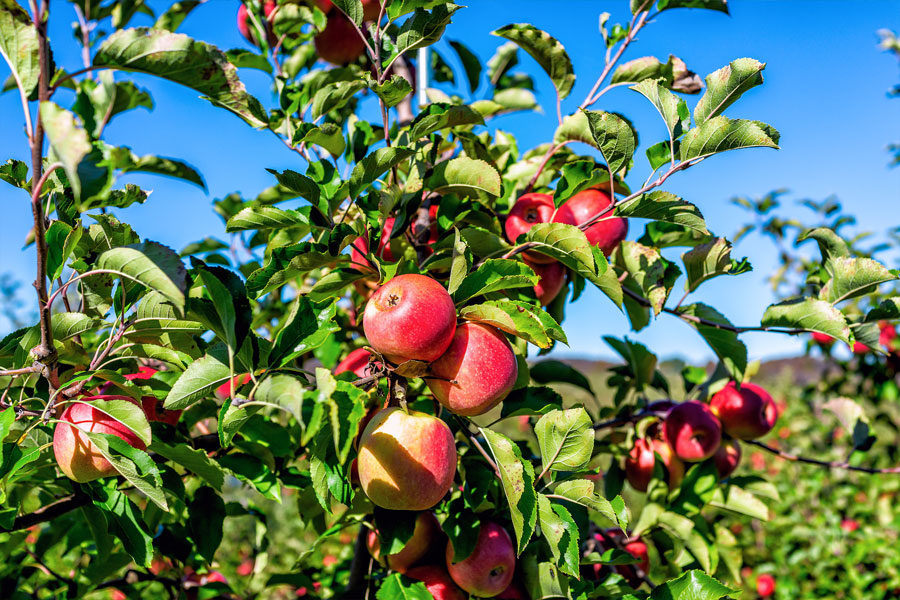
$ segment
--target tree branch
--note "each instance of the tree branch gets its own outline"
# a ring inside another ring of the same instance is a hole
[[[340,598],[348,600],[360,598],[367,585],[366,576],[369,570],[370,561],[372,560],[370,554],[367,549],[366,542],[369,529],[364,525],[361,524],[355,541],[354,552],[351,564],[347,585]]]
[[[884,468],[883,469],[854,466],[845,461],[824,461],[800,456],[788,453],[758,441],[754,440],[746,440],[743,442],[758,447],[779,457],[785,460],[834,469],[840,469],[871,474],[900,474],[900,467]]]
[[[76,493],[40,508],[31,513],[19,516],[14,521],[12,526],[8,531],[16,531],[25,529],[41,523],[49,521],[90,503],[90,498],[78,488],[76,488]]]

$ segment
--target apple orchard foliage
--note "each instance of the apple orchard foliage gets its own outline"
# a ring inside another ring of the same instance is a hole
[[[728,12],[725,0],[632,0],[620,25],[601,15],[597,44],[608,48],[602,73],[578,73],[598,82],[580,105],[567,101],[577,75],[561,41],[529,24],[511,24],[492,33],[505,40],[485,65],[460,42],[451,42],[466,79],[432,52],[431,79],[473,99],[429,89],[430,105],[413,108],[414,51],[438,41],[460,6],[444,0],[392,0],[379,10],[358,1],[246,3],[237,25],[256,48],[224,51],[175,31],[198,3],[181,1],[138,28],[153,11],[142,1],[39,2],[34,15],[14,0],[0,0],[0,52],[12,73],[6,93],[19,94],[26,112],[23,143],[34,147],[32,164],[10,159],[0,167],[0,179],[28,194],[32,200],[40,322],[0,339],[0,495],[2,597],[100,597],[114,589],[128,597],[225,597],[466,598],[465,592],[503,598],[723,598],[740,593],[742,547],[724,518],[767,519],[776,489],[760,475],[731,476],[743,450],[775,425],[771,397],[747,384],[753,373],[741,333],[818,334],[881,352],[878,323],[900,317],[899,298],[878,294],[878,286],[898,276],[842,240],[836,226],[802,230],[797,239],[817,241],[821,254],[790,298],[764,309],[759,325],[733,325],[714,307],[686,300],[708,279],[749,271],[691,202],[663,190],[667,179],[728,149],[777,148],[779,133],[769,124],[738,117],[740,95],[762,83],[762,62],[737,59],[700,81],[679,58],[632,57],[636,34],[676,9],[699,8]],[[118,174],[147,171],[204,186],[202,175],[181,160],[136,154],[103,141],[104,128],[121,112],[154,105],[151,96],[128,79],[130,71],[153,75],[190,88],[295,152],[296,168],[271,172],[273,185],[249,200],[235,193],[214,203],[231,239],[202,238],[179,253],[140,234],[121,219],[149,194],[135,185],[115,186]],[[657,318],[680,318],[720,359],[714,372],[687,366],[678,382],[666,379],[650,349],[627,339],[603,338],[624,360],[609,374],[613,403],[584,407],[561,395],[563,383],[594,395],[588,379],[571,366],[539,357],[565,340],[565,308],[595,285],[638,331]],[[314,536],[292,566],[227,581],[215,571],[230,524],[247,516],[265,539],[270,517],[256,503],[225,500],[234,480],[264,499],[297,503],[291,518]],[[533,87],[553,84],[561,105],[555,137],[534,149],[519,148],[513,134],[493,127],[495,117],[537,107]],[[636,123],[601,109],[604,93],[639,93],[657,108],[668,134],[638,157]],[[44,25],[75,7],[85,65],[56,64]],[[857,449],[867,449],[864,411],[850,399],[836,409]],[[245,91],[240,70],[257,68],[272,76],[271,108]],[[358,541],[345,561],[325,564],[319,549],[349,531]],[[519,61],[536,60],[548,77],[538,82],[513,70]],[[636,160],[655,170],[643,184],[628,173]],[[374,123],[360,118],[363,102],[379,108]],[[681,276],[686,290],[669,297]]]

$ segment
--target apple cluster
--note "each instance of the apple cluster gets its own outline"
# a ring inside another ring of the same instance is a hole
[[[646,436],[637,438],[624,463],[626,477],[632,487],[639,491],[646,491],[653,476],[657,455],[665,469],[670,487],[677,486],[685,474],[685,464],[711,460],[715,466],[720,478],[724,479],[733,473],[741,459],[741,448],[738,441],[759,439],[773,429],[778,417],[778,410],[770,394],[759,385],[745,382],[739,386],[734,382],[730,382],[713,396],[708,404],[693,400],[680,403],[664,401],[654,403],[647,407],[647,411],[663,417],[646,428]]]
[[[562,223],[577,226],[582,225],[611,205],[611,196],[606,192],[595,187],[575,194],[560,207],[556,207],[552,195],[544,193],[528,193],[521,196],[510,210],[505,223],[505,233],[510,242],[514,242],[538,223]],[[523,259],[535,272],[540,280],[533,290],[543,306],[551,303],[563,287],[566,271],[564,266],[550,257],[537,252],[523,252]],[[588,228],[585,232],[588,242],[602,250],[608,257],[629,232],[627,219],[615,217],[610,213]]]

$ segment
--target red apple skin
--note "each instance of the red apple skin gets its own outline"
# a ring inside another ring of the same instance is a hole
[[[638,539],[630,542],[624,545],[624,550],[640,561],[637,566],[645,573],[649,571],[649,556],[647,547],[645,543]]]
[[[778,410],[770,394],[763,387],[750,383],[743,383],[739,390],[734,382],[729,382],[725,387],[713,396],[710,402],[710,408],[712,412],[719,420],[724,431],[732,437],[747,440],[757,439],[767,434],[776,424],[778,417]]]
[[[231,393],[231,386],[230,382],[225,382],[216,389],[215,393],[215,397],[220,400],[224,400],[229,398]],[[234,384],[234,389],[237,390],[242,386],[248,383],[251,380],[250,373],[245,373],[234,376],[233,380]]]
[[[431,374],[436,377],[426,379],[429,388],[442,405],[453,413],[465,416],[477,416],[489,411],[503,400],[513,388],[518,374],[517,361],[510,344],[503,334],[495,328],[487,325],[472,322],[459,325],[446,352],[431,365]]]
[[[350,352],[345,359],[338,364],[334,372],[335,375],[346,372],[351,372],[361,378],[369,375],[369,364],[371,355],[365,348],[359,348]]]
[[[528,193],[520,197],[510,210],[505,222],[504,229],[507,237],[510,242],[514,243],[519,236],[527,232],[537,223],[558,222],[573,224],[568,211],[561,209],[557,212],[555,219],[553,215],[556,208],[551,195],[542,193]],[[553,258],[536,252],[526,252],[522,254],[532,263],[545,264],[555,262]]]
[[[496,597],[499,600],[532,600],[522,583],[514,580],[507,588]]]
[[[61,471],[72,480],[83,483],[118,474],[112,465],[96,448],[82,430],[97,433],[111,434],[120,438],[133,447],[143,450],[147,448],[141,439],[125,425],[92,406],[78,402],[72,402],[65,407],[54,430],[53,447],[56,460]],[[82,400],[103,402],[117,400],[135,401],[127,396],[86,396]],[[72,423],[81,429],[74,427],[66,423]]]
[[[646,544],[638,538],[626,542],[625,535],[620,529],[607,529],[601,534],[595,534],[594,538],[597,542],[601,553],[606,550],[619,547],[640,561],[637,565],[614,565],[614,570],[629,582],[632,587],[639,587],[642,581],[638,575],[636,567],[647,573],[650,567],[648,550]],[[593,564],[590,571],[584,572],[586,576],[598,580],[605,565],[599,564]],[[616,540],[620,540],[617,545]]]
[[[498,595],[510,585],[515,571],[516,561],[515,547],[509,534],[504,528],[492,521],[482,523],[474,549],[468,557],[457,563],[453,563],[454,553],[452,543],[448,542],[446,553],[446,560],[448,571],[454,582],[464,590],[476,596],[490,598]]]
[[[870,349],[863,343],[856,341],[851,348],[853,353],[859,355],[863,355],[869,353]]]
[[[355,61],[365,53],[366,45],[353,24],[343,13],[335,12],[328,16],[325,29],[313,39],[318,56],[326,61],[335,65],[344,65]]]
[[[396,262],[396,258],[391,245],[391,236],[396,219],[395,217],[387,217],[385,221],[378,247],[375,256],[383,261]],[[358,238],[350,247],[351,266],[358,270],[362,268],[371,268],[364,255],[369,250],[369,242],[364,238]],[[438,205],[429,206],[429,212],[431,223],[427,238],[422,242],[430,246],[436,243],[439,237],[437,218]],[[426,248],[427,255],[434,251],[430,248]],[[417,232],[413,231],[413,236]],[[410,227],[414,228],[415,224]]]
[[[427,566],[420,566],[409,570],[405,575],[411,578],[423,582],[435,600],[467,600],[467,596],[454,582],[448,573],[443,567],[435,565],[429,565]]]
[[[376,20],[380,14],[381,6],[379,0],[362,0],[362,3],[364,12],[363,19],[366,21]],[[318,0],[319,7],[328,15],[333,8],[333,3],[329,0]]]
[[[457,456],[453,434],[443,421],[431,415],[414,411],[405,412],[396,406],[378,412],[368,424],[361,438],[357,463],[361,487],[372,502],[380,507],[395,510],[427,510],[439,502],[450,489],[456,472]]]
[[[886,323],[881,323],[880,327],[879,344],[889,350],[891,350],[893,341],[898,335],[896,328]]]
[[[730,476],[736,469],[740,462],[742,455],[741,446],[737,440],[728,440],[722,442],[719,448],[713,456],[713,460],[717,470],[720,479],[724,479]]]
[[[672,450],[664,440],[639,438],[625,460],[625,468],[626,478],[632,487],[641,492],[646,492],[654,470],[656,458],[655,453],[659,454],[669,473],[669,488],[677,487],[683,478],[685,469],[682,461],[675,456]]]
[[[252,44],[256,46],[260,45],[256,41],[255,31],[250,20],[248,8],[242,3],[238,10],[237,25],[240,34]],[[267,0],[264,5],[264,13],[267,20],[277,7],[275,0]],[[268,23],[265,23],[267,34],[267,40],[270,46],[276,45],[277,41]]]
[[[671,409],[664,422],[664,429],[665,437],[677,457],[686,462],[696,462],[708,459],[716,453],[721,441],[721,425],[707,405],[696,401],[690,401],[679,404]]]
[[[768,597],[774,594],[776,583],[774,577],[769,574],[763,574],[758,576],[757,581],[757,592],[760,597]]]
[[[153,421],[162,422],[170,425],[175,426],[184,412],[180,410],[165,410],[163,402],[152,396],[143,396],[141,400],[141,404],[148,421]],[[123,376],[128,380],[135,381],[151,379],[158,370],[151,367],[141,366],[136,373]]]
[[[539,282],[534,288],[535,293],[542,306],[547,306],[556,298],[565,283],[566,268],[560,263],[555,261],[547,264],[534,263],[528,260],[523,261],[536,272],[535,273],[539,278]]]
[[[428,277],[415,274],[407,274],[395,277],[377,290],[368,301],[364,312],[363,325],[366,337],[373,348],[393,362],[400,363],[410,360],[430,362],[439,358],[447,349],[453,338],[456,327],[456,313],[453,301],[446,289],[436,281]]]
[[[814,331],[811,335],[815,342],[822,346],[828,347],[832,345],[834,341],[834,338],[825,334],[820,332]]]
[[[438,540],[441,533],[440,525],[432,512],[422,512],[417,517],[413,534],[401,551],[391,555],[382,556],[380,550],[380,541],[377,532],[370,530],[367,537],[367,546],[370,553],[375,560],[381,564],[401,573],[405,573],[425,556],[433,544]]]
[[[608,257],[628,234],[628,219],[610,216],[604,216],[601,220],[587,229],[585,233],[589,243],[601,249]],[[563,217],[570,218],[577,225],[587,222],[590,218],[604,210],[611,202],[609,194],[597,189],[589,189],[576,194],[561,207],[569,212]],[[563,211],[557,213],[558,218]]]

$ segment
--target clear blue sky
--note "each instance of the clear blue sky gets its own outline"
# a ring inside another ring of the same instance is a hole
[[[733,0],[732,16],[701,10],[669,10],[643,32],[625,57],[678,55],[701,77],[739,57],[752,57],[768,63],[764,86],[754,89],[727,111],[730,116],[764,120],[780,130],[782,150],[757,149],[724,154],[670,179],[664,188],[700,206],[714,232],[731,236],[747,217],[727,200],[736,195],[758,196],[778,187],[792,190],[787,202],[802,198],[822,199],[834,193],[858,215],[860,229],[881,232],[900,223],[895,214],[900,187],[900,170],[889,168],[885,145],[900,140],[900,100],[890,100],[885,92],[900,80],[895,59],[877,49],[877,29],[900,27],[896,3],[888,0]],[[255,132],[233,115],[197,100],[195,92],[141,75],[136,83],[151,90],[157,106],[151,113],[141,109],[118,117],[104,134],[109,143],[131,146],[138,153],[178,157],[196,166],[207,179],[209,194],[191,185],[158,177],[134,176],[123,179],[153,190],[150,200],[120,213],[144,237],[178,248],[210,234],[224,237],[224,226],[211,209],[212,200],[237,190],[251,197],[274,181],[264,168],[303,168],[297,157],[270,134]],[[462,41],[486,60],[502,41],[488,32],[513,22],[531,22],[563,41],[579,75],[573,94],[563,105],[564,112],[573,112],[602,68],[603,46],[597,28],[599,11],[610,11],[613,22],[628,20],[628,0],[468,0],[469,7],[458,12],[445,37]],[[611,357],[602,335],[631,335],[661,355],[703,360],[712,355],[700,338],[678,320],[664,315],[639,334],[629,334],[627,319],[600,293],[590,289],[576,305],[569,308],[566,325],[572,348],[560,350],[559,355]],[[750,256],[756,271],[748,275],[718,279],[705,284],[695,299],[713,304],[738,325],[756,324],[771,297],[764,279],[774,269],[775,253],[767,241],[752,237],[739,244],[734,254]],[[34,252],[20,249],[31,220],[28,200],[23,193],[0,182],[0,203],[5,209],[0,224],[0,269],[29,284],[33,277]],[[501,117],[493,125],[517,134],[521,150],[550,140],[556,125],[551,85],[529,57],[523,55],[519,68],[534,75],[546,113]],[[622,112],[633,120],[642,138],[631,185],[637,185],[648,175],[642,150],[666,135],[656,111],[634,92],[621,88],[608,93],[595,108]],[[224,48],[247,47],[233,25],[238,4],[235,0],[211,0],[190,16],[180,31]],[[0,97],[0,160],[27,157],[18,96],[8,93]],[[70,24],[75,19],[69,5],[57,1],[51,31],[57,62],[70,68],[81,65]],[[781,336],[760,334],[744,336],[752,360],[797,352],[802,342]],[[266,76],[250,69],[240,73],[253,94],[272,104]],[[640,235],[644,223],[633,223],[631,238]],[[65,106],[72,101],[67,91],[55,99]],[[23,287],[21,295],[31,301],[31,287]],[[0,335],[10,328],[0,316]],[[437,48],[450,58],[443,41]],[[146,24],[146,17],[137,17],[134,24]]]

